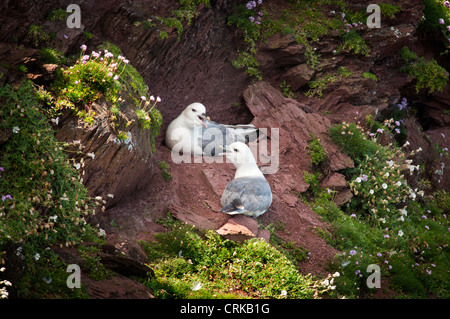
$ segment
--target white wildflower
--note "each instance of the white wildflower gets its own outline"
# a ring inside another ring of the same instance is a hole
[[[95,159],[95,155],[92,151],[91,153],[87,153],[87,156],[92,157],[90,158]]]
[[[197,290],[201,289],[202,284],[200,284],[202,283],[197,281],[195,282],[194,282],[191,288],[192,291],[199,291]]]
[[[15,126],[15,128],[14,126],[12,130],[13,132],[13,133],[17,134],[20,130],[21,129],[17,126]]]

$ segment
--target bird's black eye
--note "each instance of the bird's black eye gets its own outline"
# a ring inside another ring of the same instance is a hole
[[[193,112],[198,112],[194,109],[192,109]]]
[[[239,152],[239,150],[235,148],[234,149],[235,152]]]

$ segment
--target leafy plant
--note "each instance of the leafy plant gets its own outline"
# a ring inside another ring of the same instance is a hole
[[[177,222],[169,232],[157,235],[157,241],[153,243],[140,242],[149,257],[149,263],[155,271],[155,278],[143,283],[151,288],[157,298],[234,298],[238,297],[279,298],[311,298],[326,290],[325,286],[316,281],[309,275],[305,276],[299,273],[291,261],[282,253],[264,241],[259,239],[249,240],[241,244],[236,242],[224,239],[212,231],[201,234],[194,227],[183,224]],[[304,251],[299,247],[290,246],[286,249],[297,249],[298,258],[303,258]]]
[[[39,49],[38,53],[39,52],[42,62],[46,64],[61,64],[66,63],[67,60],[62,52],[56,49],[45,47],[40,49]]]
[[[28,37],[29,37],[35,47],[39,47],[41,45],[49,41],[51,36],[42,30],[42,26],[38,26],[33,24],[32,23],[28,29],[27,36]]]
[[[341,38],[343,42],[339,47],[337,51],[338,52],[353,52],[358,55],[359,54],[368,57],[370,53],[370,49],[369,48],[359,34],[354,30],[349,30],[349,32],[344,33],[341,37]]]
[[[66,10],[60,8],[49,12],[46,18],[52,21],[57,21],[57,20],[61,21],[65,21],[67,18],[67,14]]]
[[[382,15],[388,18],[393,19],[395,18],[396,12],[397,14],[400,10],[401,12],[401,7],[388,3],[381,3],[377,4],[379,5]]]
[[[327,74],[320,78],[313,81],[310,81],[308,84],[310,88],[310,90],[304,94],[309,97],[313,97],[316,95],[319,97],[323,97],[323,91],[327,86],[330,83],[332,83],[336,81],[336,77],[334,75],[327,73]]]
[[[374,74],[370,72],[364,72],[362,75],[363,78],[368,78],[373,80],[374,81],[378,81],[378,79],[375,74]]]
[[[439,65],[435,59],[428,61],[423,57],[419,57],[414,53],[410,51],[407,47],[403,47],[398,54],[405,60],[406,64],[402,69],[403,71],[408,72],[410,76],[416,78],[416,92],[418,93],[421,89],[425,89],[429,93],[436,91],[442,91],[445,86],[447,85],[448,79],[447,71],[443,67]]]
[[[308,149],[307,153],[310,155],[312,163],[317,166],[324,162],[326,158],[326,154],[321,144],[320,139],[311,134],[312,140],[310,141],[308,145]]]
[[[280,85],[280,89],[283,95],[288,98],[295,98],[295,93],[292,92],[290,88],[291,85],[287,84],[285,80],[283,80],[283,81]]]
[[[87,191],[81,182],[74,161],[70,162],[62,146],[56,139],[49,123],[42,111],[43,107],[36,95],[32,83],[26,81],[15,87],[8,85],[0,89],[0,99],[2,106],[0,113],[0,132],[12,131],[12,137],[3,144],[0,159],[1,170],[0,189],[2,203],[0,210],[0,250],[4,251],[13,247],[20,248],[25,276],[15,283],[17,293],[23,297],[28,297],[41,293],[43,274],[48,278],[52,275],[53,285],[47,285],[46,291],[60,291],[61,281],[56,279],[61,270],[62,264],[56,261],[53,254],[47,253],[46,248],[53,245],[75,246],[84,240],[96,240],[97,236],[95,229],[86,222],[86,217],[92,215],[96,206],[95,201],[87,196]]]
[[[337,143],[354,161],[360,162],[364,160],[367,156],[371,156],[375,154],[379,149],[378,145],[368,138],[365,134],[363,129],[358,125],[354,123],[343,123],[331,127],[329,134],[333,141]]]
[[[373,290],[367,287],[367,279],[371,273],[366,271],[368,265],[380,266],[383,288],[389,288],[400,297],[415,298],[426,298],[431,294],[437,294],[441,298],[447,298],[448,294],[449,279],[444,269],[449,268],[448,232],[449,222],[445,213],[449,207],[450,197],[448,193],[440,191],[428,196],[419,190],[410,188],[407,184],[405,174],[411,174],[419,168],[405,158],[413,154],[404,154],[402,150],[391,145],[383,146],[377,142],[377,135],[392,129],[389,120],[377,127],[376,134],[369,133],[366,140],[360,137],[365,133],[361,128],[345,123],[338,128],[340,144],[348,148],[353,143],[362,143],[367,140],[374,145],[375,152],[368,156],[355,158],[356,168],[350,171],[350,185],[354,196],[348,204],[340,208],[333,202],[333,193],[321,188],[319,182],[320,178],[314,174],[305,174],[304,178],[310,185],[314,196],[310,204],[316,213],[332,225],[331,234],[327,241],[341,251],[336,260],[330,264],[329,271],[338,271],[340,276],[335,278],[336,290],[347,297],[354,298],[369,296]],[[366,148],[360,155],[371,152]]]
[[[160,167],[161,173],[161,174],[164,180],[168,182],[173,178],[172,174],[170,172],[170,166],[164,161],[159,161],[158,164],[159,169]]]

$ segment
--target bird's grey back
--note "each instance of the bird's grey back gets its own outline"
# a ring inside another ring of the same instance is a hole
[[[239,198],[245,208],[249,211],[258,211],[265,210],[272,204],[272,194],[270,186],[264,177],[245,177],[232,180],[226,187],[222,195],[221,202],[224,207],[232,203],[235,199]]]

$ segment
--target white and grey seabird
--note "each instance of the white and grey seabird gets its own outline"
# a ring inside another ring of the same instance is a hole
[[[232,125],[220,124],[210,120],[206,113],[206,109],[204,105],[200,103],[192,103],[186,107],[180,115],[170,123],[167,129],[165,139],[166,145],[173,151],[185,154],[215,156],[219,156],[221,151],[218,146],[225,147],[235,142],[247,142],[256,140],[258,136],[259,132],[252,124]]]
[[[272,202],[272,194],[270,186],[262,173],[258,167],[251,151],[248,146],[241,142],[236,142],[224,148],[224,152],[229,160],[232,161],[236,168],[234,179],[227,185],[222,195],[221,200],[222,207],[221,211],[231,215],[242,214],[256,218],[266,212]]]

